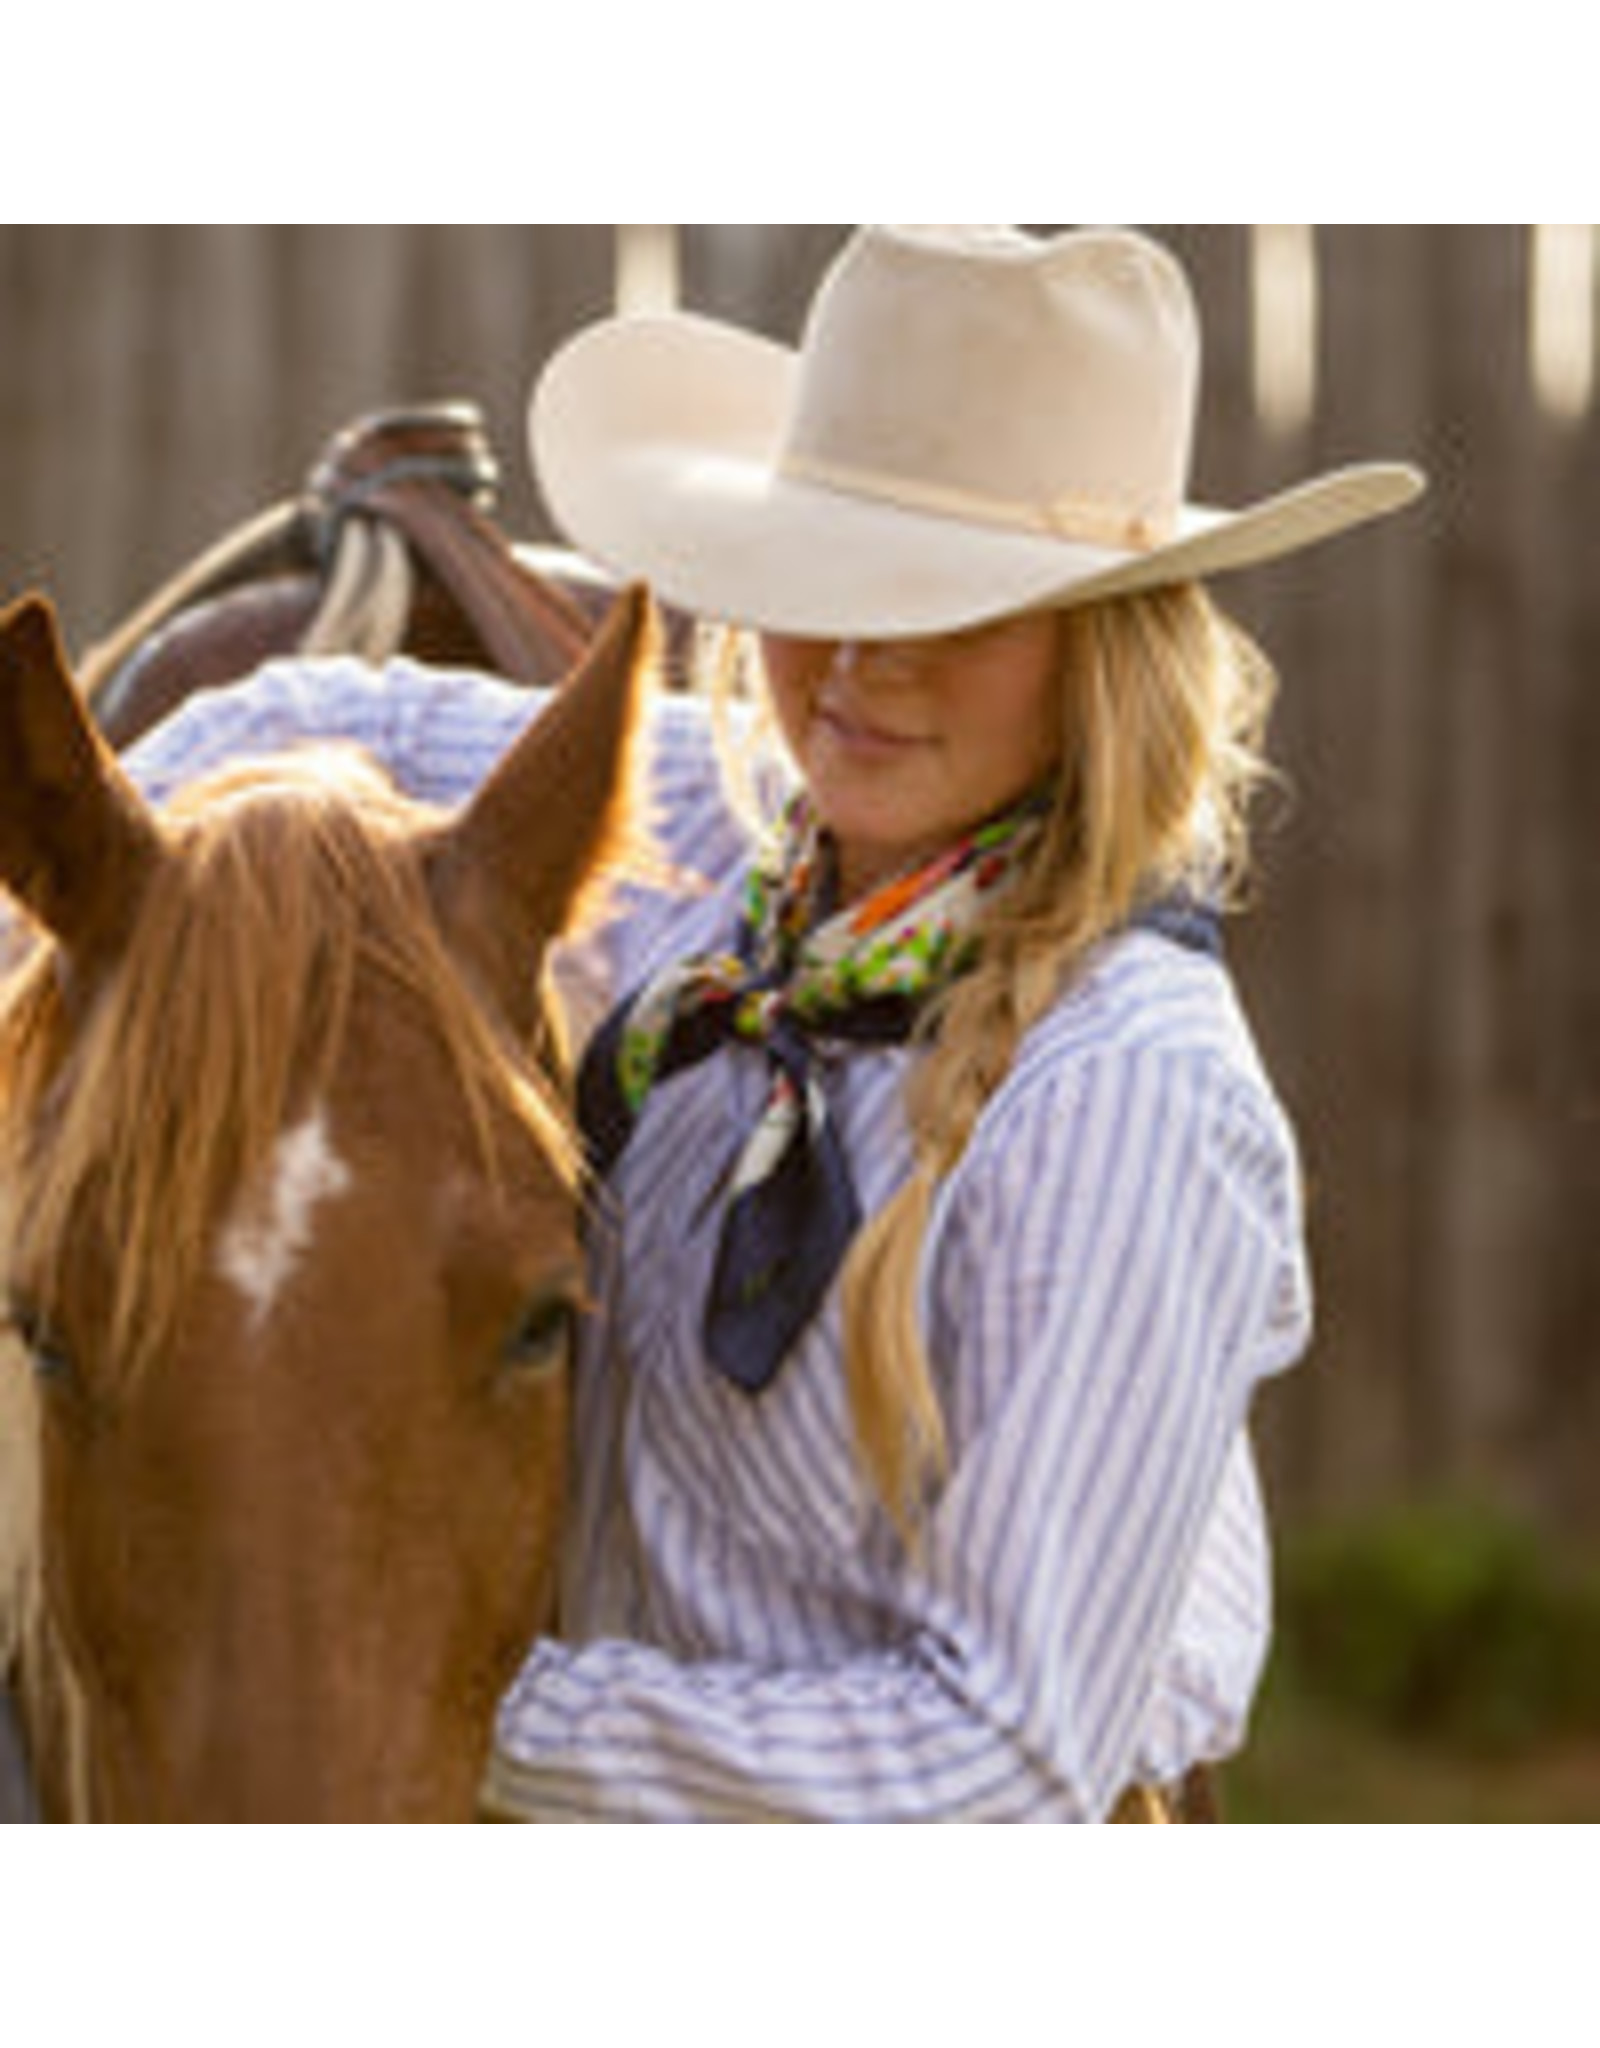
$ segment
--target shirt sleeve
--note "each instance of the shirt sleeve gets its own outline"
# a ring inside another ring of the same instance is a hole
[[[157,804],[227,763],[331,742],[356,747],[376,762],[408,796],[449,810],[467,800],[551,697],[549,690],[524,688],[477,672],[439,668],[401,657],[378,669],[357,659],[289,657],[269,662],[244,682],[196,694],[128,751],[126,764],[137,785]],[[636,875],[618,877],[591,926],[552,948],[552,970],[577,1043],[610,1006],[693,929],[693,905],[749,858],[750,828],[727,793],[714,717],[705,698],[659,690],[647,700],[637,803],[642,843],[652,851]],[[746,713],[731,707],[730,745],[748,738]],[[765,769],[760,791],[771,802],[779,786]],[[677,913],[682,904],[690,909],[687,927]]]
[[[1292,1360],[1305,1339],[1307,1310],[1293,1150],[1271,1100],[1210,1058],[1126,1053],[1059,1064],[1009,1094],[953,1181],[933,1246],[927,1317],[955,1445],[951,1475],[930,1520],[920,1558],[878,1589],[897,1614],[892,1649],[811,1668],[677,1662],[654,1648],[615,1641],[540,1647],[506,1702],[488,1791],[492,1805],[535,1819],[1093,1822],[1104,1818],[1135,1772],[1165,1648],[1255,1383]]]
[[[268,662],[245,681],[197,693],[129,749],[125,763],[137,784],[156,803],[233,760],[259,757],[329,741],[355,746],[371,756],[408,795],[448,807],[467,797],[548,696],[471,672],[436,669],[403,658],[378,669],[356,659],[283,659]]]

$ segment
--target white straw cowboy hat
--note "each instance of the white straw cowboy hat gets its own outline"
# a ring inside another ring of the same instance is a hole
[[[884,639],[953,630],[1029,609],[1079,602],[1233,569],[1292,552],[1401,506],[1421,489],[1420,475],[1402,464],[1366,464],[1321,476],[1237,511],[1190,503],[1187,484],[1201,358],[1197,311],[1183,270],[1162,246],[1128,229],[1079,229],[1041,238],[1008,228],[864,226],[852,236],[816,293],[799,352],[691,313],[614,319],[580,333],[549,362],[530,403],[533,464],[554,517],[581,552],[692,614],[801,636]]]

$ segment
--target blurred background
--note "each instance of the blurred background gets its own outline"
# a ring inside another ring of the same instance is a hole
[[[1196,495],[1226,505],[1363,456],[1406,457],[1429,471],[1430,497],[1395,523],[1227,584],[1221,594],[1272,653],[1284,681],[1274,748],[1286,782],[1264,814],[1259,903],[1235,939],[1235,961],[1306,1148],[1321,1315],[1315,1358],[1262,1403],[1259,1434],[1282,1552],[1282,1629],[1254,1743],[1226,1787],[1237,1820],[1600,1820],[1600,429],[1596,408],[1597,229],[1587,225],[1180,225],[1155,228],[1188,263],[1202,304],[1208,354]],[[525,470],[521,417],[532,372],[568,331],[616,305],[686,304],[790,339],[844,225],[0,227],[0,589],[47,585],[82,648],[227,527],[297,489],[329,434],[375,406],[461,396],[483,406],[505,470],[502,515],[519,537],[549,532]]]

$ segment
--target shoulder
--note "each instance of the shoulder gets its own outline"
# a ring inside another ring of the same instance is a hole
[[[1220,963],[1140,933],[1113,940],[1026,1039],[1011,1072],[992,1097],[945,1190],[938,1216],[941,1241],[971,1287],[1060,1285],[1062,1273],[1102,1260],[1168,1279],[1199,1261],[1257,1267],[1273,1304],[1264,1317],[1278,1332],[1270,1348],[1285,1358],[1296,1348],[1306,1315],[1301,1178],[1294,1131],[1265,1070],[1230,976]]]
[[[1133,932],[1108,942],[1024,1040],[1010,1073],[985,1110],[970,1148],[976,1158],[1011,1153],[1021,1130],[1038,1123],[1058,1127],[1065,1116],[1110,1116],[1118,1104],[1131,1122],[1146,1121],[1152,1133],[1177,1133],[1202,1119],[1210,1128],[1255,1133],[1260,1143],[1292,1169],[1295,1149],[1291,1126],[1266,1069],[1232,976],[1222,962],[1151,934]]]
[[[772,800],[761,770],[753,766],[749,805],[736,794],[730,764],[748,759],[752,743],[748,720],[737,706],[720,716],[704,696],[661,691],[649,699],[643,736],[640,800],[651,838],[669,860],[696,874],[719,880],[744,867],[751,855],[760,817]]]
[[[1053,1079],[1092,1064],[1135,1060],[1186,1067],[1203,1065],[1270,1095],[1270,1086],[1232,975],[1219,960],[1151,933],[1132,932],[1107,941],[1023,1043],[1010,1082],[1022,1094],[1050,1085]]]
[[[1291,1125],[1264,1063],[1234,979],[1223,962],[1151,934],[1129,933],[1104,944],[1077,980],[1025,1039],[1010,1076],[997,1092],[977,1134],[985,1144],[1005,1147],[1008,1128],[1078,1103],[1089,1109],[1121,1100],[1131,1118],[1145,1106],[1155,1131],[1186,1129],[1202,1121],[1210,1130],[1255,1134],[1261,1146],[1293,1169],[1296,1148]]]

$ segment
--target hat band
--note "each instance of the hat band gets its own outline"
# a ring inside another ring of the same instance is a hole
[[[1139,552],[1155,549],[1173,536],[1174,524],[1172,517],[1134,511],[1082,496],[1064,495],[1040,503],[1027,503],[840,463],[789,449],[779,459],[777,472],[794,480],[898,505],[907,509],[1023,531],[1059,540]]]

